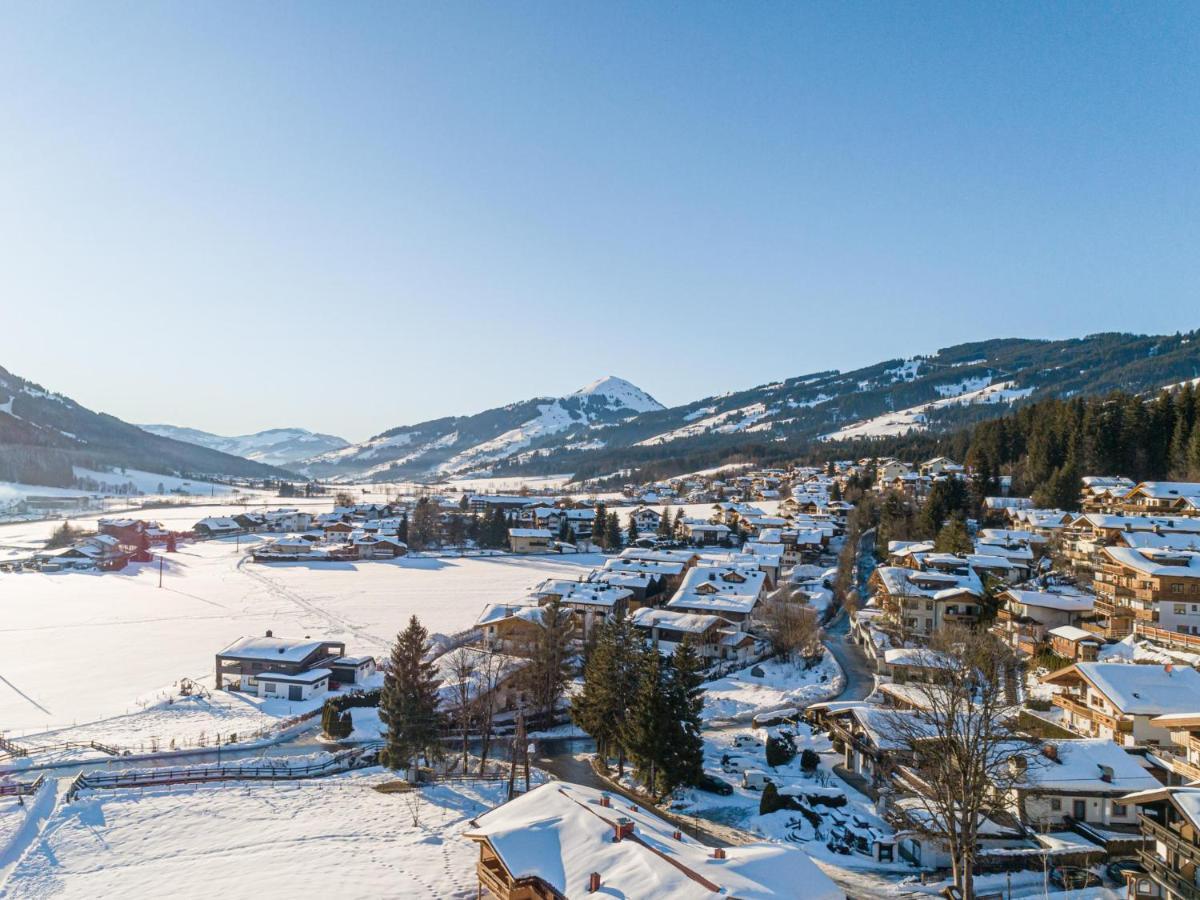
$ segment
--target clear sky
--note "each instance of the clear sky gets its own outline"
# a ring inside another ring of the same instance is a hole
[[[823,368],[847,368],[993,336],[1068,337],[1099,331],[1174,332],[1199,325],[1200,11],[1186,3],[452,3],[7,3],[0,45],[0,366],[131,421],[166,421],[230,434],[292,424],[362,438],[391,426],[571,390],[609,372],[630,379],[669,405]]]

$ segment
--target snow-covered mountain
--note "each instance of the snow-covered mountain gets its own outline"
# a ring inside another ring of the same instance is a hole
[[[364,442],[317,455],[303,464],[303,471],[319,477],[385,479],[485,471],[499,462],[518,456],[569,449],[582,450],[604,447],[602,430],[664,407],[642,389],[616,376],[606,376],[567,396],[536,398],[470,416],[450,417],[391,429]],[[589,431],[587,440],[574,443],[561,439],[563,434]]]
[[[337,436],[313,432],[299,428],[287,428],[271,429],[239,436],[223,436],[196,429],[165,424],[147,424],[139,426],[150,433],[245,458],[254,461],[285,468],[296,462],[346,447],[350,442]]]
[[[286,474],[272,466],[148,432],[108,414],[95,412],[66,397],[0,368],[0,480],[59,487],[73,486],[76,467],[103,472],[116,468],[136,469],[157,474],[189,477],[232,476],[271,478]],[[125,481],[125,477],[113,477],[114,484]]]

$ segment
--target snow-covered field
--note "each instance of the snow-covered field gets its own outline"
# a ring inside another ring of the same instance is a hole
[[[159,590],[157,564],[133,565],[117,573],[0,573],[0,660],[0,722],[12,734],[85,723],[139,711],[139,701],[186,676],[212,684],[215,653],[240,636],[272,630],[279,636],[318,636],[344,640],[350,653],[384,654],[411,614],[417,614],[431,633],[452,633],[471,626],[488,602],[518,598],[544,577],[577,578],[601,561],[597,555],[450,559],[407,559],[338,564],[259,565],[243,560],[247,539],[238,553],[234,539],[182,545],[178,553],[168,555],[163,588]]]
[[[83,792],[75,802],[59,806],[38,838],[30,843],[0,889],[0,894],[13,898],[175,897],[180,898],[301,896],[475,898],[477,848],[461,836],[471,819],[500,802],[506,783],[440,785],[423,790],[419,825],[413,826],[403,795],[379,793],[372,786],[395,778],[391,772],[369,771],[289,783],[207,785]]]

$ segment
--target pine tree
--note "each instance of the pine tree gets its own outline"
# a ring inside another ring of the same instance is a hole
[[[1193,480],[1200,480],[1200,420],[1193,426],[1186,452],[1186,470],[1189,478]]]
[[[424,660],[430,649],[427,631],[413,614],[405,631],[399,634],[391,652],[389,669],[385,675],[380,701],[380,718],[386,725],[384,762],[393,768],[414,766],[418,756],[436,746],[440,728],[436,674],[435,665]]]
[[[598,547],[603,550],[606,545],[607,529],[607,512],[604,503],[597,503],[595,507],[595,513],[593,523],[592,536],[591,540]]]
[[[614,512],[607,516],[605,543],[605,549],[614,552],[620,550],[622,543],[622,534],[618,514]]]
[[[634,516],[631,513],[628,519],[627,538],[627,543],[631,545],[635,544],[640,537],[636,521]]]
[[[549,720],[563,694],[570,675],[570,646],[572,610],[562,606],[561,599],[555,596],[541,608],[541,626],[529,651],[530,664],[523,673],[537,710]]]
[[[665,767],[669,791],[679,784],[692,785],[698,784],[703,774],[704,744],[702,734],[702,715],[704,700],[702,661],[691,641],[685,640],[677,646],[671,662],[669,693],[670,720],[674,732],[668,743],[668,755]]]
[[[668,704],[664,667],[658,649],[648,646],[642,653],[639,682],[631,701],[627,719],[622,729],[622,742],[635,766],[635,775],[652,793],[661,795],[667,782],[664,765],[669,755],[669,746],[674,726],[670,719],[671,711]]]
[[[597,741],[598,750],[603,758],[618,754],[618,772],[624,774],[625,749],[623,743],[623,731],[631,699],[636,690],[640,675],[642,640],[623,613],[618,613],[614,619],[597,628],[594,645],[585,664],[583,689],[572,701],[572,720]]]
[[[678,508],[675,513],[674,520],[671,531],[670,537],[674,539],[679,539],[683,536],[684,530],[684,514],[682,508]]]
[[[939,553],[960,554],[970,554],[973,550],[973,545],[962,519],[955,517],[949,520],[939,531],[934,543],[934,550]]]
[[[659,519],[656,536],[662,539],[666,539],[670,537],[671,525],[671,511],[666,507],[664,507]]]

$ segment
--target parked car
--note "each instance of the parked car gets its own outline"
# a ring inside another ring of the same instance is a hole
[[[1070,867],[1054,867],[1050,872],[1049,879],[1051,884],[1064,890],[1076,890],[1086,888],[1102,886],[1102,881],[1099,876],[1084,868]]]
[[[1125,872],[1140,873],[1145,872],[1145,868],[1139,860],[1135,858],[1125,858],[1112,861],[1106,867],[1105,871],[1108,878],[1120,885],[1125,883]]]
[[[721,779],[708,773],[704,773],[696,786],[700,789],[723,796],[731,795],[733,792],[733,786]]]
[[[743,771],[742,776],[742,787],[752,790],[761,790],[765,789],[766,785],[773,782],[772,778],[761,770],[755,769],[748,769]]]

